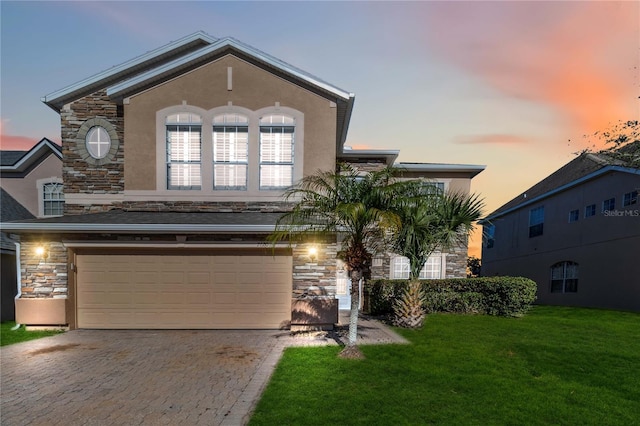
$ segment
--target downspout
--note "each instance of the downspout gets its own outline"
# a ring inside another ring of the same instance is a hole
[[[21,272],[20,251],[20,247],[21,247],[19,242],[14,242],[16,249],[16,268],[17,294],[14,299],[14,305],[16,300],[18,300],[21,296]],[[10,329],[13,331],[16,330],[22,326],[17,322],[16,325]]]

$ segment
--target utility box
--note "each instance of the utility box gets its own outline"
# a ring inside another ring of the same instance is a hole
[[[313,296],[306,296],[308,297],[294,298],[292,300],[291,331],[306,331],[333,330],[334,326],[338,323],[338,299],[333,297]]]

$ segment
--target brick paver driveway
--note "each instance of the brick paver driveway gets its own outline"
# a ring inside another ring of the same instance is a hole
[[[280,356],[284,344],[277,331],[181,330],[177,331],[95,330],[76,330],[59,335],[1,348],[1,402],[0,421],[2,425],[154,425],[158,424],[209,425],[243,425]]]

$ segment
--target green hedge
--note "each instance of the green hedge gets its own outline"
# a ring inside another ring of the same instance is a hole
[[[527,312],[535,300],[537,287],[536,283],[528,278],[518,277],[504,277],[490,277],[426,280],[421,281],[426,297],[425,308],[427,312],[481,313],[500,316],[520,316]],[[366,284],[365,291],[368,303],[368,309],[371,314],[378,315],[392,314],[393,299],[399,297],[408,280],[373,280]]]

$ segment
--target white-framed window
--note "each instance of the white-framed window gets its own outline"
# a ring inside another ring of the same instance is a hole
[[[259,157],[260,167],[260,189],[280,189],[290,187],[293,183],[294,159],[295,129],[295,119],[289,116],[280,114],[266,115],[260,119],[260,153]]]
[[[39,179],[36,184],[37,186],[39,198],[38,207],[39,217],[62,216],[64,211],[64,196],[62,179],[54,177],[46,179]]]
[[[602,209],[603,213],[605,211],[615,210],[615,198],[611,198],[604,200],[602,204]]]
[[[248,117],[240,114],[222,114],[214,117],[213,122],[213,187],[217,190],[246,190],[247,186],[248,158],[249,151],[248,124]]]
[[[488,248],[493,248],[495,243],[495,225],[491,224],[488,224],[483,226],[483,236],[485,247],[485,248],[490,249]]]
[[[578,263],[567,261],[559,262],[551,266],[551,287],[550,289],[552,293],[573,293],[577,292],[578,278]]]
[[[634,190],[623,195],[623,207],[625,207],[639,203],[638,202],[638,191]]]
[[[201,173],[201,157],[202,153],[201,128],[202,119],[199,115],[190,113],[180,113],[169,115],[166,120],[166,157],[167,179],[167,189],[200,189],[202,184]]]
[[[419,279],[438,279],[442,277],[442,255],[433,255],[428,258],[420,272]],[[391,279],[408,279],[410,275],[410,264],[409,259],[403,256],[397,256],[392,259],[391,266]]]
[[[544,206],[541,206],[530,210],[529,217],[529,238],[537,236],[543,235],[544,223]]]
[[[156,111],[156,177],[154,194],[162,193],[168,200],[221,199],[236,201],[279,199],[284,190],[303,177],[304,143],[304,113],[289,107],[276,105],[253,110],[230,103],[207,110],[183,102],[183,105],[174,105]],[[189,189],[192,191],[177,191],[181,189]],[[208,130],[201,125],[210,126]]]
[[[111,147],[111,139],[107,130],[101,126],[93,126],[88,130],[85,140],[86,149],[90,156],[95,159],[103,159],[109,154]]]
[[[576,210],[571,210],[569,214],[569,223],[576,222],[579,220],[580,213],[578,209],[574,209]]]

